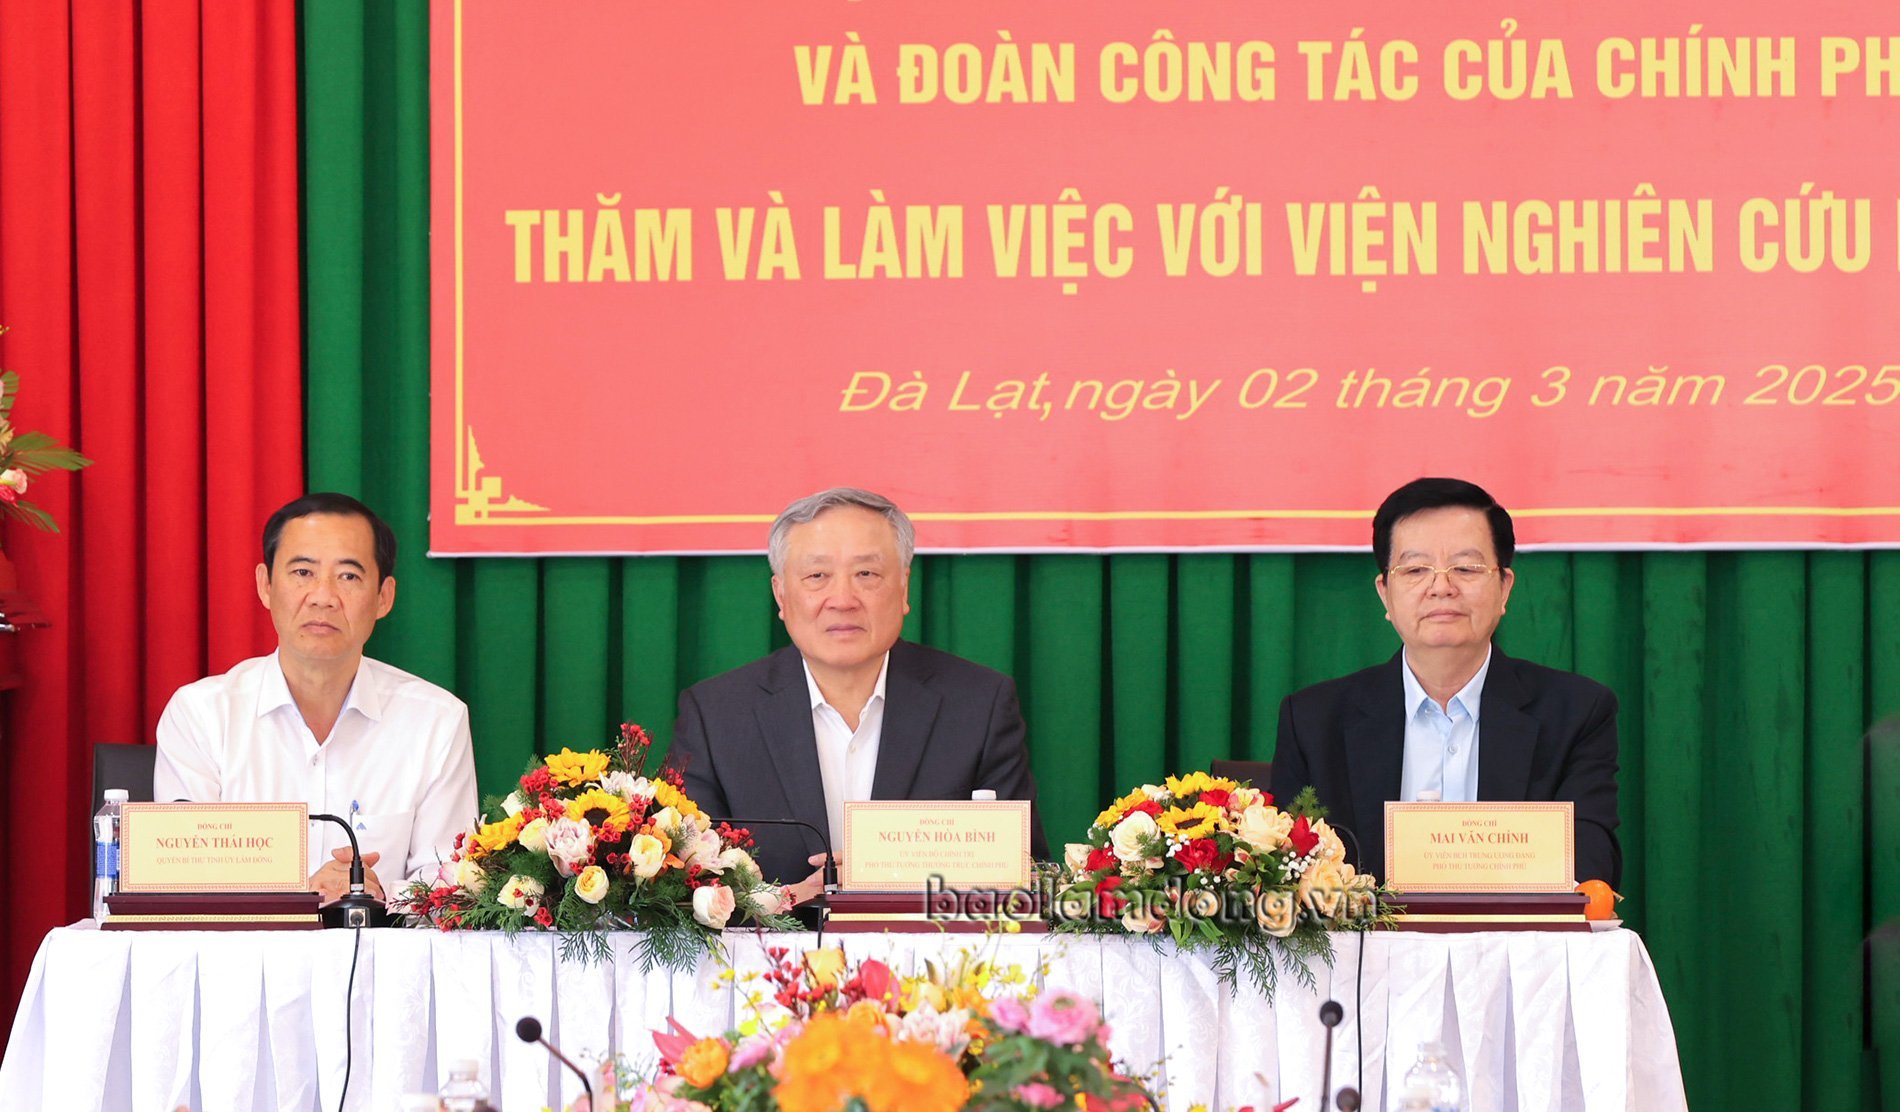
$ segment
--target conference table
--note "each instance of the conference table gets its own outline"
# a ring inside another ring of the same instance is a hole
[[[246,1109],[393,1109],[404,1092],[435,1091],[456,1059],[476,1059],[502,1112],[560,1107],[582,1091],[543,1049],[515,1037],[517,1018],[534,1015],[569,1057],[618,1056],[638,1070],[657,1059],[650,1033],[672,1016],[695,1034],[720,1033],[744,1017],[747,976],[769,966],[766,946],[811,947],[813,935],[725,933],[722,958],[706,957],[690,970],[641,969],[635,935],[612,935],[610,961],[561,960],[558,936],[398,930],[282,932],[106,932],[88,922],[50,932],[37,953],[0,1070],[6,1108],[236,1111]],[[1225,985],[1203,957],[1137,938],[1035,934],[833,934],[852,959],[878,957],[901,973],[975,949],[996,962],[1019,965],[1045,988],[1069,988],[1101,1003],[1117,1060],[1156,1084],[1164,1109],[1267,1107],[1297,1094],[1296,1110],[1319,1108],[1324,1040],[1318,1005],[1330,997],[1345,1008],[1332,1045],[1331,1084],[1361,1086],[1368,1111],[1388,1108],[1422,1041],[1442,1040],[1466,1084],[1470,1110],[1678,1110],[1686,1106],[1671,1022],[1648,954],[1636,934],[1619,929],[1592,933],[1334,934],[1332,964],[1310,963],[1311,983],[1284,972],[1270,1002],[1251,984]]]

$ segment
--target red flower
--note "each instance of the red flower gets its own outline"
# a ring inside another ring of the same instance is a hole
[[[1204,791],[1199,797],[1199,801],[1213,806],[1225,808],[1229,804],[1230,794],[1229,790],[1215,788]]]
[[[1263,791],[1261,794],[1262,798],[1261,803],[1266,806],[1272,806],[1276,803],[1272,793]]]
[[[1319,842],[1319,837],[1312,829],[1308,819],[1302,815],[1294,823],[1288,835],[1288,839],[1297,856],[1306,856]]]
[[[1118,860],[1110,847],[1103,846],[1093,849],[1090,853],[1085,864],[1086,871],[1093,872],[1111,868],[1118,867]]]
[[[1176,852],[1175,859],[1189,871],[1205,870],[1217,872],[1225,868],[1231,861],[1233,855],[1220,853],[1216,841],[1210,838],[1201,838],[1187,843]]]
[[[883,963],[874,959],[867,959],[862,963],[857,977],[868,999],[878,1000],[889,1003],[896,1000],[898,989],[898,980],[891,969]]]
[[[1124,879],[1121,875],[1114,875],[1104,879],[1096,885],[1095,890],[1101,915],[1110,917],[1118,915],[1128,902],[1125,898],[1114,895],[1114,890],[1123,885]]]
[[[1159,818],[1163,812],[1161,805],[1153,800],[1146,800],[1129,808],[1124,814],[1124,819],[1127,814],[1144,813],[1152,817]]]
[[[552,790],[554,786],[552,774],[544,767],[522,776],[520,783],[525,795],[530,798],[535,797]]]
[[[543,927],[553,927],[553,914],[549,908],[544,905],[536,910],[534,917]]]

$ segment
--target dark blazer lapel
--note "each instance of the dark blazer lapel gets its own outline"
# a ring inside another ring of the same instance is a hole
[[[778,653],[764,685],[766,696],[756,707],[763,747],[777,774],[776,780],[787,800],[787,813],[822,830],[829,829],[817,752],[809,692],[797,650],[789,648]]]
[[[1398,655],[1388,665],[1377,670],[1354,694],[1343,726],[1352,812],[1348,822],[1362,847],[1383,846],[1383,802],[1399,798],[1403,768],[1404,721],[1402,712],[1403,686]]]
[[[1479,770],[1478,797],[1485,801],[1511,801],[1527,799],[1533,754],[1539,731],[1537,720],[1521,709],[1531,698],[1520,678],[1516,662],[1494,647],[1481,699],[1479,723]]]
[[[929,737],[941,706],[941,696],[928,682],[931,676],[917,672],[918,662],[909,652],[907,644],[901,641],[892,646],[887,665],[886,698],[872,797],[878,800],[902,800],[911,796]]]

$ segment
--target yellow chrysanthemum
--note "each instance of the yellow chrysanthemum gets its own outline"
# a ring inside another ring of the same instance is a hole
[[[672,807],[683,816],[690,817],[702,814],[699,807],[682,792],[664,780],[657,780],[653,782],[654,800],[660,807]]]
[[[1195,771],[1184,777],[1168,776],[1165,781],[1165,786],[1177,800],[1209,790],[1217,789],[1231,792],[1239,786],[1239,782],[1231,779],[1213,777],[1202,771]]]
[[[483,824],[476,832],[472,840],[477,855],[497,852],[515,843],[524,824],[524,816],[519,813],[505,817],[497,822]]]
[[[598,751],[578,753],[564,747],[561,753],[548,756],[545,761],[546,767],[556,780],[566,785],[575,786],[592,781],[597,781],[607,770],[611,759],[608,754]]]
[[[588,821],[594,828],[612,824],[624,828],[631,823],[631,812],[627,803],[616,794],[600,788],[591,788],[567,803],[566,812],[569,819]]]
[[[1204,838],[1213,833],[1223,816],[1221,809],[1207,803],[1198,803],[1189,808],[1171,807],[1157,819],[1157,825],[1165,832],[1186,839]]]
[[[1097,816],[1095,825],[1107,829],[1119,822],[1129,809],[1148,800],[1148,796],[1138,788],[1114,802]]]

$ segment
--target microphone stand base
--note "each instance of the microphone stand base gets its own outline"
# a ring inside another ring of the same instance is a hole
[[[322,908],[320,912],[324,928],[345,928],[386,927],[390,921],[387,911],[381,902],[367,895],[360,896],[351,894],[341,897],[336,901]]]

